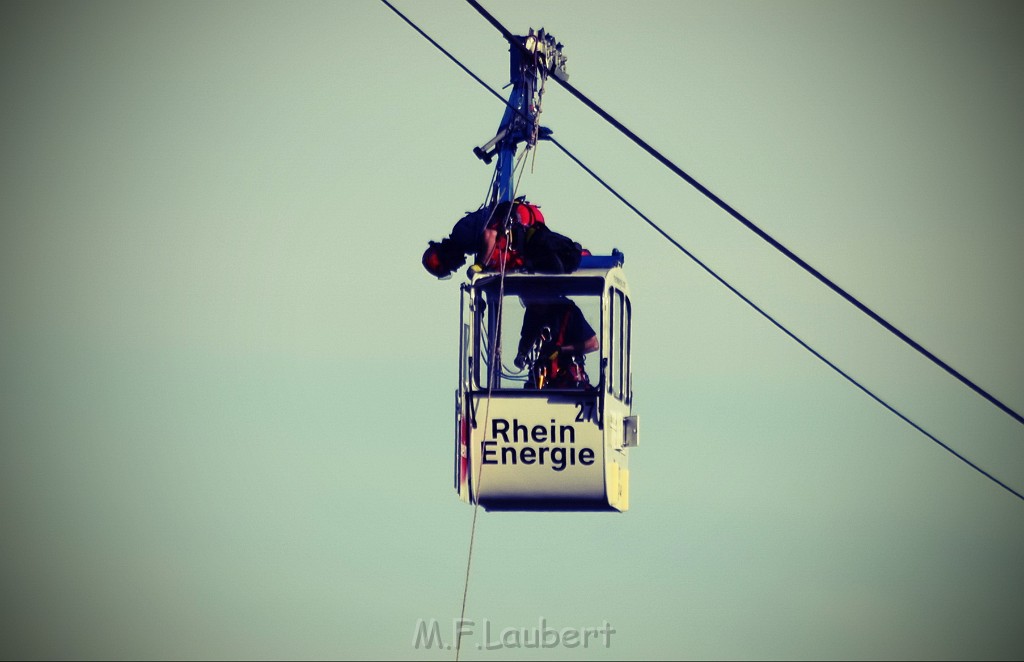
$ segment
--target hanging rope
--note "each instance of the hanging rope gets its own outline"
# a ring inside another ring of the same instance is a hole
[[[491,400],[495,381],[501,379],[500,350],[500,332],[502,327],[505,279],[508,250],[499,252],[499,283],[498,306],[493,328],[487,330],[495,337],[489,342],[488,353],[489,357],[487,365],[488,386],[482,428],[485,434],[489,421]],[[460,617],[460,624],[464,622],[471,568],[477,519],[479,508],[479,496],[482,484],[483,466],[482,461],[475,479],[470,479],[470,496],[472,497],[474,486],[477,497],[474,502]],[[518,158],[514,170],[518,169],[519,173],[513,191],[513,201],[525,171],[525,156],[530,150],[528,145]],[[506,240],[506,247],[511,246],[511,221],[513,206],[509,205],[507,213],[501,224]],[[462,628],[458,627],[456,636],[455,659],[458,662],[461,649]],[[489,223],[497,208],[496,204],[490,216]],[[470,456],[470,472],[473,466],[472,456]]]

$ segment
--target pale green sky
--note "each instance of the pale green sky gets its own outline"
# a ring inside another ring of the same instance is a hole
[[[335,2],[6,2],[0,22],[0,78],[4,93],[0,139],[0,653],[6,658],[454,659],[453,652],[412,648],[418,619],[438,619],[448,632],[461,607],[472,512],[450,489],[459,277],[439,283],[422,271],[419,254],[485,197],[491,173],[470,151],[492,137],[504,108],[377,0]],[[614,626],[611,647],[479,650],[480,634],[464,643],[461,659],[1019,659],[1024,651],[1024,505],[869,399],[728,293],[550,146],[542,144],[522,187],[554,227],[598,252],[623,249],[634,298],[634,378],[642,444],[631,453],[631,509],[624,515],[480,513],[465,615],[493,628]],[[1024,240],[1023,12],[1013,2],[530,2],[484,3],[512,31],[544,27],[564,43],[570,79],[578,88],[789,248],[1018,412],[1024,410]],[[566,146],[693,252],[810,344],[935,435],[1019,490],[1024,490],[1024,428],[868,320],[668,172],[556,86],[544,94],[543,121]],[[496,89],[508,82],[508,47],[469,5],[455,0],[395,4]]]

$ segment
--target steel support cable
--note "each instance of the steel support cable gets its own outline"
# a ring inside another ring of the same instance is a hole
[[[963,462],[987,478],[1023,501],[1024,495],[1009,486],[940,440],[903,414],[805,342],[723,278],[715,271],[663,230],[642,212],[627,200],[562,145],[552,138],[551,142],[606,189],[702,269],[781,331],[841,376],[889,411]]]
[[[448,51],[436,41],[428,35],[387,0],[380,1],[390,9],[418,33],[472,78],[510,108],[526,119],[517,109],[507,103],[507,100],[499,94],[484,81],[464,65]]]
[[[555,81],[580,101],[675,174],[691,185],[734,218],[814,277],[901,340],[958,380],[1023,425],[1024,417],[1009,407],[901,331],[851,294],[816,269],[724,201],[600,107],[567,81],[554,76]],[[475,0],[467,0],[484,18],[496,28],[511,45],[528,54],[530,53],[521,42]]]
[[[889,404],[806,343],[742,293],[672,237],[620,194],[553,137],[547,139],[554,144],[569,158],[663,237],[729,290],[784,333],[852,384],[899,418],[976,471],[1024,502],[1024,494],[1012,488],[943,442]],[[402,18],[490,92],[507,105],[507,101],[452,56],[432,39],[428,37],[405,17],[398,13]],[[387,0],[380,0],[385,4],[391,7]]]

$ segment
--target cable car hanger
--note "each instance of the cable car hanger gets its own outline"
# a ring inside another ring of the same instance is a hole
[[[532,28],[526,36],[512,36],[518,46],[510,45],[510,80],[513,88],[508,100],[506,109],[495,136],[484,145],[473,149],[474,154],[486,164],[490,164],[493,158],[497,156],[496,174],[491,194],[491,204],[511,201],[513,197],[513,187],[512,183],[515,153],[519,143],[525,142],[528,149],[536,145],[537,140],[549,139],[552,131],[539,125],[540,108],[545,82],[549,75],[563,81],[569,79],[565,69],[566,58],[562,53],[562,45],[542,29],[535,33]]]

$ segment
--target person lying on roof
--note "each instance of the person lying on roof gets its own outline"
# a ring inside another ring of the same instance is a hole
[[[470,268],[470,273],[486,271],[523,271],[541,273],[570,273],[578,268],[581,256],[590,253],[576,242],[548,228],[539,207],[521,198],[515,201],[484,206],[473,212],[468,212],[455,224],[449,236],[439,242],[430,241],[422,259],[423,267],[432,275],[440,279],[447,278],[465,263],[467,254],[475,254],[475,262]]]

